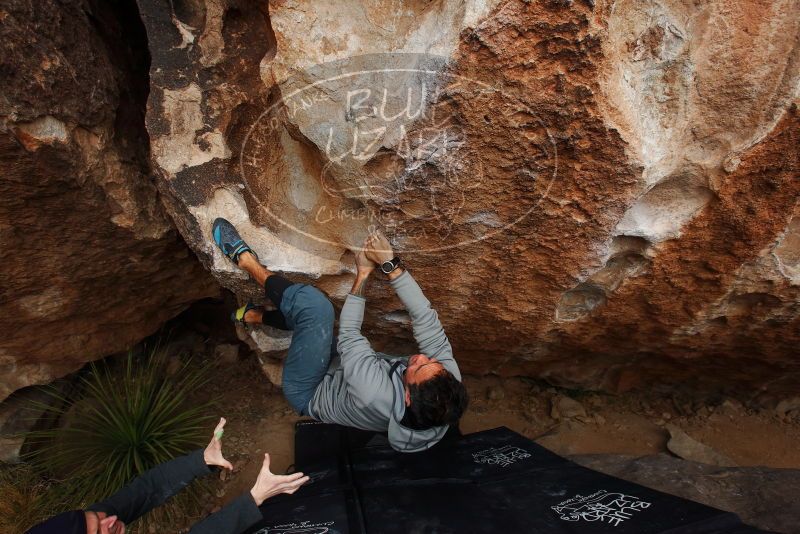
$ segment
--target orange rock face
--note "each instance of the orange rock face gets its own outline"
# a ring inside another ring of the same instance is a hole
[[[372,227],[383,228],[436,307],[466,372],[541,377],[559,385],[616,391],[658,386],[782,394],[799,386],[800,257],[799,170],[800,5],[793,1],[575,0],[429,2],[405,5],[346,0],[334,3],[291,0],[257,3],[240,0],[179,2],[137,0],[152,57],[146,122],[152,167],[164,206],[187,243],[217,280],[243,298],[261,298],[261,291],[218,252],[210,237],[211,221],[220,215],[233,221],[269,268],[321,286],[339,305],[353,280],[352,251]],[[62,116],[39,112],[9,126],[20,154],[42,154],[74,139],[111,158],[108,136],[83,134]],[[377,349],[403,354],[413,351],[407,318],[385,282],[370,285],[367,330]],[[258,330],[250,341],[267,353],[286,347],[286,339],[268,330]],[[136,207],[124,219],[136,236]],[[172,284],[168,295],[191,294],[191,290]],[[115,220],[108,212],[96,212],[97,220]]]
[[[352,251],[372,226],[384,229],[438,311],[467,372],[541,377],[560,385],[617,391],[660,385],[757,392],[766,387],[779,394],[797,387],[800,308],[799,160],[800,7],[796,2],[564,1],[431,3],[399,9],[380,2],[272,1],[268,14],[238,2],[200,2],[174,15],[154,0],[139,0],[153,55],[148,123],[155,168],[183,235],[217,279],[243,297],[259,298],[259,291],[211,245],[209,227],[216,215],[235,221],[267,266],[316,283],[340,304],[352,280]],[[378,349],[411,352],[408,319],[384,282],[369,288],[368,332]],[[250,341],[267,352],[284,348],[287,341],[264,329]]]
[[[117,23],[121,15],[102,3],[45,1],[32,3],[9,1],[0,10],[0,234],[0,400],[21,387],[49,381],[81,367],[87,361],[125,349],[150,334],[194,300],[217,293],[216,286],[175,231],[159,201],[156,189],[150,178],[141,103],[146,96],[146,64],[119,40],[135,45],[137,37]]]

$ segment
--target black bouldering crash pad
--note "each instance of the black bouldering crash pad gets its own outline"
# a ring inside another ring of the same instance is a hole
[[[294,495],[275,497],[261,507],[265,520],[249,532],[253,534],[485,533],[599,534],[755,534],[765,532],[743,525],[736,515],[584,468],[503,427],[445,440],[430,450],[413,454],[398,453],[390,448],[385,437],[315,422],[299,422],[295,431],[296,468],[311,476],[311,481]]]

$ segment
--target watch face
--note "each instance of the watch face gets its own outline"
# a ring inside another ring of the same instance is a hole
[[[394,265],[393,261],[389,260],[390,261],[383,262],[381,265],[381,270],[386,274],[390,273],[395,267],[395,263]]]

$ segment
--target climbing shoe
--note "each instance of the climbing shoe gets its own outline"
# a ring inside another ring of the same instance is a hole
[[[259,308],[259,307],[251,302],[249,302],[244,306],[239,308],[231,313],[231,320],[236,323],[246,325],[245,318],[246,313],[251,310]]]
[[[258,258],[254,251],[246,244],[232,224],[224,218],[217,218],[214,222],[212,228],[212,234],[215,242],[226,256],[231,259],[234,263],[238,264],[239,256],[244,252],[249,252]]]

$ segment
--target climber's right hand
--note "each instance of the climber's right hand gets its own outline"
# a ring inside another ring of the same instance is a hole
[[[364,246],[366,257],[373,262],[379,265],[384,262],[392,260],[395,256],[393,249],[389,241],[380,231],[376,230],[367,237]]]

